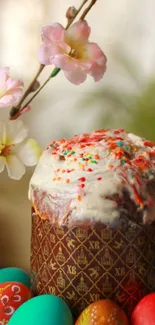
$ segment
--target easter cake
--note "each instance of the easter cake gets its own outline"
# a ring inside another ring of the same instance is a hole
[[[155,290],[155,259],[154,255],[155,243],[155,144],[137,136],[120,129],[114,130],[99,130],[84,134],[77,135],[70,139],[62,139],[51,143],[43,153],[30,182],[29,197],[32,203],[32,230],[31,253],[31,263],[33,288],[36,294],[51,293],[61,297],[68,303],[75,315],[79,315],[84,308],[94,301],[104,298],[111,298],[130,314],[139,300],[146,294]]]

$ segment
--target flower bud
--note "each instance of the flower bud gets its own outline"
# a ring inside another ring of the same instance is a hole
[[[74,18],[77,12],[77,9],[73,6],[69,7],[69,8],[66,13],[66,18],[69,20],[75,19]]]

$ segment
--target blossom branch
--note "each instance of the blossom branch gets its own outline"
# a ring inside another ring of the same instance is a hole
[[[50,79],[54,77],[59,73],[61,69],[57,68],[54,68],[51,74],[41,87],[38,90],[21,109],[21,105],[25,99],[32,91],[33,88],[36,82],[38,77],[42,71],[44,67],[44,66],[42,63],[38,72],[32,82],[27,89],[18,105],[15,107],[13,107],[10,113],[10,119],[12,120],[18,118],[25,109],[40,92],[50,80]],[[83,0],[82,4],[80,6],[75,12],[72,19],[68,19],[68,21],[67,25],[65,29],[67,30],[76,18],[85,5],[89,0]],[[90,4],[84,11],[79,20],[84,20],[86,16],[96,2],[98,0],[92,0]]]
[[[30,84],[26,90],[17,106],[13,107],[12,108],[10,112],[10,119],[16,119],[19,115],[19,111],[20,111],[27,106],[26,103],[22,109],[21,110],[21,105],[29,94],[33,91],[34,86],[36,83],[39,76],[43,70],[45,66],[46,65],[41,64],[35,76]],[[68,20],[68,22],[66,26],[66,29],[68,29],[72,23],[73,23],[77,16],[80,12],[84,6],[88,1],[89,0],[83,0],[82,4],[80,6],[76,11],[76,12],[74,16],[71,20]],[[33,96],[30,101],[31,102],[34,97],[36,97],[37,96]],[[36,94],[36,95],[40,92],[39,90]],[[40,91],[41,89],[42,89],[41,87]]]

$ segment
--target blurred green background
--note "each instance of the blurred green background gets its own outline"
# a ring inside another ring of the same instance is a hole
[[[135,133],[148,139],[155,141],[155,74],[151,75],[146,78],[141,76],[141,72],[138,68],[133,60],[123,53],[123,50],[116,51],[113,48],[113,53],[115,62],[120,68],[119,78],[123,77],[121,86],[117,86],[113,80],[107,85],[103,85],[101,89],[93,91],[84,96],[84,97],[81,101],[80,107],[87,110],[88,114],[91,106],[92,111],[96,105],[100,106],[103,110],[94,118],[93,125],[94,129],[101,128],[118,128],[120,127],[125,129],[129,132]],[[123,87],[123,82],[124,76],[133,88],[131,91],[127,88]],[[120,74],[123,69],[123,75]]]

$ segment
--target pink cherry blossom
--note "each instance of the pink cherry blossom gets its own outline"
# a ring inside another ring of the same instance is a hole
[[[15,105],[19,100],[21,96],[22,92],[23,83],[21,80],[17,80],[13,79],[9,76],[9,68],[4,68],[0,69],[0,107],[7,107]]]
[[[71,82],[76,85],[80,84],[86,80],[87,74],[91,75],[95,81],[99,81],[103,76],[106,69],[106,57],[100,48],[96,43],[89,42],[89,37],[91,30],[86,21],[78,21],[72,25],[68,30],[65,30],[63,26],[57,23],[47,26],[42,29],[42,40],[43,42],[40,47],[38,56],[40,63],[47,65],[54,64],[58,68],[62,69],[67,79]]]

